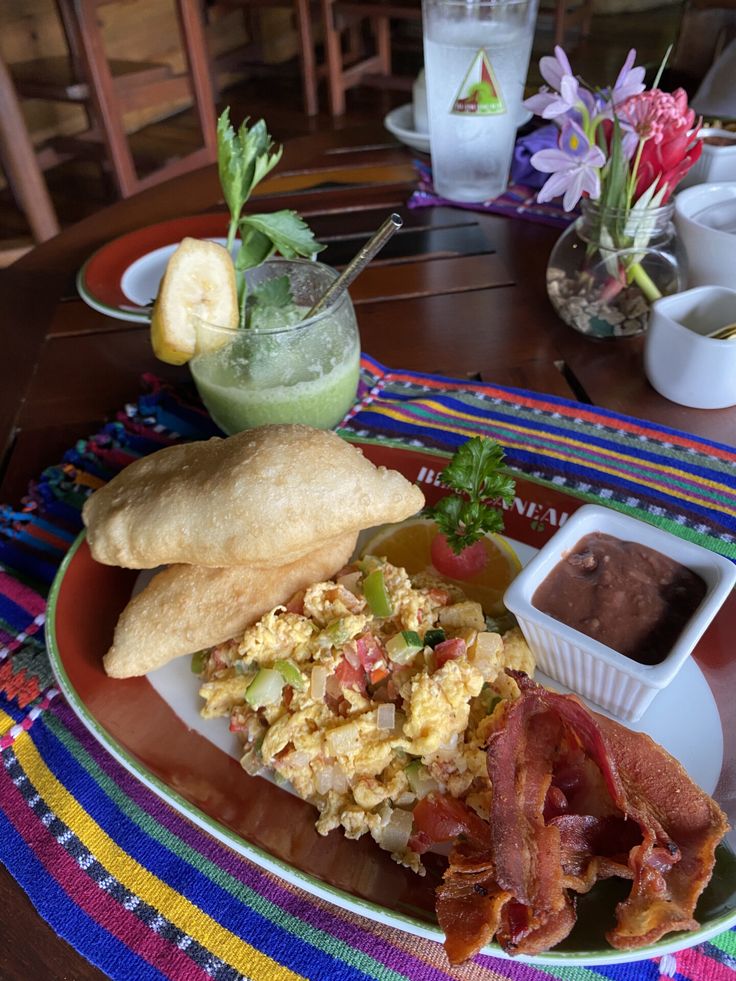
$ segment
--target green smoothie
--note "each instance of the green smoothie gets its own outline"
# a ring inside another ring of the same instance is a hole
[[[359,372],[359,345],[349,356],[319,376],[283,384],[260,385],[256,384],[233,384],[233,375],[228,369],[207,371],[202,364],[192,364],[192,372],[201,398],[213,419],[224,432],[231,434],[250,428],[270,423],[302,423],[319,428],[331,428],[341,420],[353,402],[357,388]]]
[[[279,330],[246,328],[238,330],[232,341],[219,349],[196,356],[190,363],[190,368],[202,400],[216,424],[228,434],[268,423],[302,423],[319,428],[331,428],[339,422],[353,403],[358,385],[360,350],[359,338],[351,305],[346,305],[344,310],[332,312],[305,327],[301,325],[308,308],[286,312],[285,323]]]

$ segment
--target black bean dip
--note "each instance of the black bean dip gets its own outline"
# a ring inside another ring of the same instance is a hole
[[[699,575],[667,556],[636,542],[624,541],[597,531],[583,537],[553,569],[535,591],[532,602],[537,609],[642,664],[654,665],[664,660],[706,592],[706,584]]]

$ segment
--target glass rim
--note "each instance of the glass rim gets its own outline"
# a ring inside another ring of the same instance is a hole
[[[196,325],[195,329],[202,328],[217,335],[232,336],[232,340],[242,332],[252,335],[272,336],[287,333],[292,334],[299,333],[321,321],[327,316],[339,311],[347,303],[352,304],[348,289],[344,289],[337,298],[327,307],[310,317],[289,326],[278,326],[271,328],[236,327],[232,328],[210,322],[194,313],[190,313],[190,319]],[[290,259],[282,256],[274,256],[264,261],[261,265],[286,265],[315,266],[333,273],[332,283],[339,276],[338,271],[325,263],[314,260],[299,258]]]

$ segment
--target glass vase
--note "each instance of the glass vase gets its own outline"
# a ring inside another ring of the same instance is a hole
[[[584,200],[580,217],[565,231],[553,248],[547,266],[547,289],[549,297],[558,315],[573,328],[587,335],[599,338],[625,337],[642,333],[648,326],[651,304],[661,296],[679,291],[682,287],[680,265],[675,249],[675,233],[672,221],[674,205],[630,210],[599,208],[598,203]]]

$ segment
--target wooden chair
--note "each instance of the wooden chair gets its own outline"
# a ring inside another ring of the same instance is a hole
[[[32,240],[5,242],[0,252],[0,266],[8,265],[33,246],[56,235],[60,230],[58,220],[30,138],[11,76],[5,63],[0,56],[0,104],[2,108],[0,115],[0,162],[16,201],[26,217],[31,230]]]
[[[544,21],[544,30],[551,30],[554,35],[554,44],[570,50],[574,47],[574,43],[590,36],[593,13],[593,0],[540,0],[538,16],[538,24]]]
[[[74,136],[57,138],[39,154],[40,167],[45,168],[78,155],[102,157],[108,166],[120,196],[127,197],[147,187],[213,161],[216,156],[216,118],[204,28],[198,3],[187,0],[174,0],[187,67],[183,74],[177,75],[166,64],[109,60],[97,11],[115,0],[56,0],[69,50],[67,58],[45,58],[12,65],[11,71],[19,97],[81,104],[86,111],[89,125],[84,132]],[[186,93],[190,95],[194,104],[202,133],[203,145],[185,156],[170,160],[153,172],[140,177],[134,160],[124,122],[124,112],[160,102],[169,102]]]
[[[331,112],[335,117],[345,113],[345,92],[352,87],[361,84],[405,90],[411,90],[413,77],[394,73],[392,63],[392,41],[391,22],[397,20],[421,22],[421,0],[321,0],[330,107]],[[372,48],[367,53],[362,50],[361,29],[367,26],[371,36]]]
[[[695,89],[708,70],[725,48],[736,36],[736,0],[688,0],[684,7],[675,46],[669,67],[672,72],[684,76],[690,83],[689,87]]]
[[[215,0],[213,6],[229,9],[241,9],[246,16],[250,40],[246,46],[237,48],[212,60],[216,86],[218,75],[223,72],[236,71],[251,65],[263,66],[264,39],[258,19],[252,15],[262,8],[285,8],[293,11],[297,38],[297,52],[300,65],[304,111],[309,116],[315,116],[319,111],[318,88],[319,80],[326,72],[323,66],[317,64],[316,46],[313,21],[313,0]]]
[[[555,44],[562,46],[569,45],[568,33],[570,29],[579,28],[579,37],[585,38],[590,35],[593,12],[593,0],[556,0],[554,14],[554,28]]]

